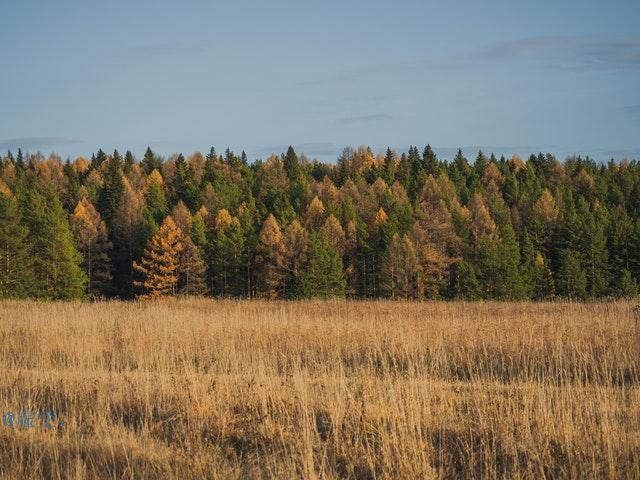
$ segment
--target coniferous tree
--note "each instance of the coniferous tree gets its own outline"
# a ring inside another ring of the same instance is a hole
[[[92,158],[90,165],[90,169],[93,170],[100,170],[101,166],[107,161],[108,157],[106,153],[101,149],[99,149],[97,153],[98,154],[93,155]]]
[[[113,221],[112,231],[114,267],[113,284],[114,295],[119,297],[130,298],[135,295],[133,261],[139,259],[142,254],[145,243],[155,233],[155,228],[144,220],[145,203],[143,198],[139,193],[135,192],[129,181],[124,179],[124,189],[119,206]]]
[[[125,174],[129,174],[131,171],[135,163],[135,159],[131,151],[127,150],[125,154],[124,161],[123,170]]]
[[[477,300],[482,298],[482,288],[475,271],[473,265],[460,258],[451,267],[451,271],[448,292],[450,298],[465,300]]]
[[[560,253],[560,267],[557,276],[557,285],[558,293],[562,296],[574,299],[584,299],[587,295],[587,275],[582,266],[579,254],[577,252],[567,249],[563,249]]]
[[[26,165],[25,164],[23,154],[21,149],[19,147],[15,161],[16,167],[19,171],[24,170]]]
[[[194,179],[194,172],[192,167],[186,163],[184,157],[181,153],[176,160],[175,165],[175,175],[173,179],[173,202],[176,203],[180,200],[184,201],[187,206],[193,211],[198,206],[199,194],[196,183]]]
[[[171,216],[167,216],[163,223],[153,236],[149,242],[140,263],[133,261],[133,268],[141,274],[143,278],[140,282],[135,280],[134,285],[142,291],[138,298],[143,299],[152,299],[164,296],[175,296],[178,292],[179,268],[180,264],[179,259],[184,247],[181,242],[182,232],[176,225]]]
[[[195,245],[189,234],[181,231],[180,241],[183,246],[183,248],[179,255],[178,270],[178,280],[177,289],[179,294],[192,296],[197,295],[204,295],[207,291],[207,284],[206,280],[207,272],[206,265],[203,259],[203,254],[201,249]]]
[[[245,241],[241,224],[238,218],[232,217],[226,209],[221,209],[216,216],[214,233],[210,243],[208,256],[209,262],[211,293],[215,295],[228,296],[241,296],[244,292],[243,272],[245,264]]]
[[[623,269],[617,273],[615,280],[613,293],[616,298],[634,299],[638,297],[639,289],[638,282],[633,277],[631,273],[628,269]]]
[[[308,233],[297,220],[295,220],[285,228],[283,237],[284,253],[285,283],[284,289],[285,295],[291,297],[296,296],[299,292],[299,280],[307,261],[308,241],[309,243]]]
[[[154,169],[149,175],[146,180],[146,189],[145,198],[146,202],[145,215],[149,222],[154,222],[154,227],[161,224],[167,212],[168,207],[164,189],[164,184],[163,179],[158,170]]]
[[[149,146],[145,152],[141,165],[141,166],[146,174],[149,175],[153,170],[157,170],[158,172],[162,172],[162,163],[158,157],[152,151]]]
[[[292,146],[289,146],[285,156],[284,157],[284,168],[289,181],[293,182],[297,179],[300,174],[300,165],[298,157],[295,151]]]
[[[605,232],[608,220],[607,215],[602,206],[596,203],[593,213],[591,212],[585,200],[581,199],[579,203],[578,215],[580,224],[580,245],[579,250],[582,255],[582,264],[587,276],[587,290],[590,297],[601,296],[608,291],[609,277],[609,272],[607,271],[608,257]]]
[[[29,254],[33,260],[33,267],[34,279],[32,284],[34,296],[47,299],[66,299],[81,298],[84,294],[87,279],[81,267],[82,257],[76,248],[74,240],[65,211],[55,192],[49,188],[41,192],[32,179],[26,179],[20,187],[18,194],[18,202],[21,216],[29,232]]]
[[[406,234],[401,237],[396,232],[392,238],[384,258],[383,273],[383,287],[386,294],[393,299],[413,299],[420,298],[420,276],[419,278],[420,267],[418,255],[411,239]]]
[[[82,265],[88,280],[87,285],[87,292],[89,296],[106,295],[109,290],[109,283],[112,277],[111,259],[109,255],[112,245],[108,237],[105,223],[88,199],[81,198],[70,218],[70,225],[76,239],[76,244],[83,258]]]
[[[425,148],[423,152],[422,159],[422,167],[424,171],[425,175],[431,175],[437,178],[439,171],[439,166],[437,158],[430,145],[428,144]]]
[[[391,149],[387,148],[386,154],[384,158],[383,165],[383,173],[382,177],[389,186],[395,181],[395,156]]]
[[[305,221],[305,227],[309,230],[316,230],[320,228],[324,222],[324,216],[325,208],[322,201],[316,195],[309,205],[306,212]]]
[[[64,173],[67,180],[67,190],[65,196],[64,194],[63,202],[65,209],[70,210],[75,206],[80,198],[80,193],[81,185],[79,176],[71,163],[67,161],[64,167]]]
[[[300,295],[305,298],[321,298],[344,297],[346,290],[346,282],[343,270],[342,261],[339,254],[331,245],[326,235],[319,233],[312,233],[310,237],[308,254],[309,262],[307,268],[301,273],[299,286]]]
[[[15,199],[10,193],[0,191],[0,299],[13,298],[23,298],[37,293],[32,289],[34,284],[33,267],[33,258],[28,248],[29,234],[28,229],[22,225],[20,216]]]
[[[285,252],[285,246],[283,240],[283,236],[279,224],[273,215],[269,214],[263,225],[259,236],[259,240],[256,250],[256,263],[259,269],[259,279],[260,283],[258,289],[260,295],[269,298],[276,298],[281,295],[284,284]]]
[[[123,174],[123,163],[120,155],[116,149],[113,154],[107,161],[104,176],[104,183],[100,191],[98,202],[99,210],[107,223],[110,226],[117,211],[121,200],[124,189]]]

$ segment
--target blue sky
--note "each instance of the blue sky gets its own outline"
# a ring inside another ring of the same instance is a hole
[[[320,160],[333,160],[344,146],[370,145],[382,151],[387,145],[399,150],[429,143],[445,158],[459,145],[473,158],[478,148],[503,154],[549,151],[562,157],[572,153],[589,154],[597,159],[640,157],[640,3],[636,1],[465,1],[451,2],[411,1],[290,1],[179,2],[157,1],[0,1],[0,149],[54,151],[65,156],[88,155],[99,147],[109,151],[130,149],[140,157],[147,145],[162,154],[229,147],[238,151],[244,148],[251,159],[282,151],[290,144]]]

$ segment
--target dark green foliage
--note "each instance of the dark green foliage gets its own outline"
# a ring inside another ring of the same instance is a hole
[[[383,169],[382,177],[389,186],[394,182],[395,178],[395,156],[391,149],[387,148],[386,154],[384,158]]]
[[[92,158],[90,166],[91,171],[92,170],[99,170],[103,163],[107,161],[108,157],[106,153],[101,149],[99,149],[97,153],[98,154],[93,155]]]
[[[179,201],[184,201],[193,219],[188,233],[208,265],[209,295],[254,296],[265,282],[256,251],[262,248],[257,236],[269,214],[273,214],[283,233],[295,219],[304,225],[308,207],[316,195],[325,204],[320,224],[306,224],[304,255],[299,253],[300,263],[313,269],[272,290],[276,297],[349,295],[358,298],[376,298],[386,294],[384,260],[389,258],[391,239],[408,237],[419,263],[412,274],[422,282],[418,298],[504,299],[597,298],[633,298],[637,293],[640,276],[640,162],[598,164],[589,158],[572,157],[561,163],[549,154],[532,154],[528,160],[499,158],[479,151],[471,165],[460,150],[451,161],[439,161],[429,144],[421,151],[413,145],[404,153],[387,150],[383,160],[368,147],[345,148],[335,164],[300,158],[292,147],[279,156],[250,164],[244,152],[237,156],[228,147],[221,156],[212,147],[202,162],[202,157],[177,155],[163,170],[163,160],[148,147],[138,169],[133,153],[107,155],[98,149],[87,170],[85,161],[62,163],[59,158],[7,153],[0,166],[0,245],[4,250],[0,295],[63,298],[81,296],[83,280],[76,269],[80,262],[69,240],[67,215],[86,194],[104,218],[113,248],[108,251],[114,275],[103,290],[107,296],[132,297],[134,274],[131,264],[141,256],[145,243]],[[308,230],[317,231],[331,214],[339,221],[340,229],[334,229],[329,248],[317,232],[306,250]],[[421,209],[424,185],[429,182],[429,202],[443,208],[428,215],[431,227],[423,232],[415,227],[426,220]],[[223,207],[235,222],[219,230],[213,221]],[[454,237],[444,256],[439,250],[445,239]],[[286,270],[289,259],[283,257],[277,267]],[[425,287],[432,276],[438,282]],[[273,270],[275,277],[289,274]],[[435,276],[431,269],[444,272]]]
[[[284,158],[284,168],[288,178],[291,181],[295,181],[299,177],[301,170],[299,160],[297,155],[292,146],[289,147]]]
[[[27,179],[19,188],[18,197],[20,213],[29,233],[28,238],[29,254],[33,261],[33,279],[31,291],[34,297],[49,299],[70,299],[83,297],[87,278],[80,266],[82,258],[76,248],[65,211],[55,192],[48,187],[41,193],[31,179]]]
[[[132,171],[131,170],[133,166],[135,163],[135,159],[131,151],[127,150],[125,154],[124,161],[124,165],[123,169],[125,174],[127,174]]]
[[[64,167],[64,173],[67,179],[68,185],[68,189],[66,195],[62,198],[64,206],[67,211],[72,211],[79,199],[80,188],[81,186],[80,178],[69,161],[67,160]]]
[[[28,229],[22,224],[17,205],[14,199],[0,192],[0,299],[13,298],[21,298],[36,294],[34,290],[33,259],[28,244]]]
[[[586,298],[587,292],[587,275],[584,270],[578,253],[568,249],[560,251],[560,267],[557,276],[557,285],[558,293],[563,296],[574,299],[582,299]]]
[[[151,182],[151,183],[145,197],[146,201],[146,212],[147,218],[157,226],[161,225],[168,210],[168,206],[163,185],[157,182]]]
[[[98,198],[98,210],[109,226],[111,225],[115,214],[118,209],[124,189],[124,185],[122,176],[123,172],[123,162],[121,157],[116,149],[113,155],[107,160],[107,164],[104,176],[104,183],[100,191]]]
[[[307,267],[300,276],[299,289],[299,296],[306,298],[321,298],[344,297],[346,292],[346,281],[340,256],[336,250],[334,249],[325,235],[313,232],[310,238],[308,256],[309,262]]]
[[[159,157],[158,158],[148,146],[142,161],[141,165],[145,173],[147,174],[151,173],[154,169],[162,173],[162,163]]]
[[[181,199],[186,205],[192,211],[197,208],[199,200],[199,191],[194,178],[194,173],[192,167],[186,163],[184,157],[181,153],[175,161],[175,176],[173,180],[173,188],[172,203],[177,204]]]
[[[475,270],[472,265],[462,259],[451,266],[450,280],[448,290],[448,297],[463,300],[477,300],[482,298],[482,288],[480,283],[477,278]]]
[[[245,253],[245,242],[242,227],[239,221],[235,220],[228,227],[216,229],[208,246],[207,261],[208,265],[210,293],[216,296],[243,296],[246,290],[245,271],[246,261],[244,257]]]

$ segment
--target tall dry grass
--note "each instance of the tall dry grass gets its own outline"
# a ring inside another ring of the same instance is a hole
[[[305,302],[291,303],[187,300],[161,303],[0,303],[0,413],[26,408],[55,410],[67,425],[52,431],[0,426],[0,475],[4,478],[394,478],[640,478],[640,323],[628,303],[577,304],[479,303]]]

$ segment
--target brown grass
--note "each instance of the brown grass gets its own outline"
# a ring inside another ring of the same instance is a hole
[[[67,424],[55,431],[0,426],[0,477],[5,478],[360,478],[640,478],[640,322],[629,303],[572,304],[476,303],[308,302],[284,303],[196,300],[155,303],[0,303],[0,414],[9,411],[54,409]]]

